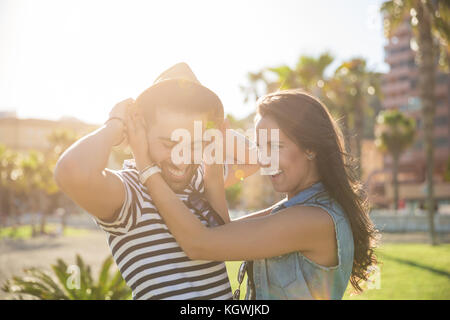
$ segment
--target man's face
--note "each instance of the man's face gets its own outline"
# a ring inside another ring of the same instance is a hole
[[[172,161],[171,156],[172,148],[180,142],[177,141],[171,141],[172,132],[177,129],[184,129],[189,131],[191,139],[191,155],[194,156],[194,147],[198,148],[200,145],[205,146],[201,137],[194,137],[194,121],[201,121],[203,126],[202,131],[204,131],[207,120],[207,114],[191,114],[163,108],[158,108],[155,113],[155,119],[147,120],[148,124],[148,131],[147,135],[149,146],[149,152],[151,157],[160,167],[162,171],[162,175],[166,182],[175,192],[184,190],[191,180],[199,164],[185,164],[184,163],[175,165]]]

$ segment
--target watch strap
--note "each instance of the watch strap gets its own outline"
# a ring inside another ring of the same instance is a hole
[[[139,179],[142,184],[146,184],[145,183],[149,177],[156,173],[160,173],[161,171],[161,169],[156,165],[152,165],[154,166],[144,168],[141,173],[140,171],[139,174]]]

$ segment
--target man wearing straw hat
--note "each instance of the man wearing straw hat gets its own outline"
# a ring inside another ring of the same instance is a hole
[[[222,103],[215,93],[201,85],[187,64],[179,63],[162,73],[150,88],[144,91],[136,100],[128,99],[117,104],[112,110],[109,118],[102,127],[80,139],[65,151],[58,161],[54,176],[61,189],[75,202],[93,216],[97,224],[106,232],[108,243],[115,261],[128,286],[132,289],[134,299],[232,299],[231,290],[224,262],[191,260],[183,251],[167,228],[144,185],[145,180],[157,170],[161,170],[163,178],[197,217],[206,225],[211,227],[229,222],[227,210],[221,210],[222,205],[208,201],[208,192],[204,192],[207,176],[203,179],[204,167],[194,163],[173,164],[170,152],[177,142],[171,140],[172,131],[182,128],[193,134],[195,121],[201,120],[203,124],[212,123],[218,128],[222,126],[224,114]],[[132,159],[125,160],[121,171],[105,168],[113,146],[122,145],[126,137],[126,117],[137,117],[146,124],[150,156],[159,165],[142,168]],[[204,146],[205,141],[192,141],[192,147]],[[249,172],[247,167],[244,176],[254,172]],[[232,181],[234,175],[229,175]]]

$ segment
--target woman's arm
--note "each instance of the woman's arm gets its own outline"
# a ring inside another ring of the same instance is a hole
[[[168,186],[160,174],[154,174],[147,180],[146,185],[153,200],[171,232],[175,237],[185,253],[192,259],[201,260],[215,260],[219,261],[232,260],[244,260],[257,259],[281,255],[295,251],[305,251],[314,250],[329,243],[331,233],[334,237],[334,226],[331,218],[323,209],[311,207],[293,207],[281,210],[277,214],[238,221],[234,221],[222,226],[211,228],[205,227],[189,210]]]
[[[311,207],[293,207],[281,210],[277,214],[239,221],[234,221],[224,225],[212,228],[205,227],[195,215],[194,216],[167,184],[160,174],[156,173],[147,179],[146,186],[155,204],[172,234],[173,234],[184,251],[190,258],[198,260],[215,260],[219,261],[256,259],[276,256],[295,251],[307,251],[325,247],[329,244],[330,239],[334,239],[334,224],[330,216],[323,209]],[[145,129],[139,127],[139,121],[133,122],[130,116],[127,124],[129,142],[134,154],[138,170],[152,162],[146,149],[147,143],[142,141],[146,138]]]
[[[243,216],[233,220],[234,221],[241,221],[245,219],[249,219],[266,216],[272,211],[274,207],[275,207],[279,204],[285,200],[281,200],[281,201],[275,204],[268,208]]]

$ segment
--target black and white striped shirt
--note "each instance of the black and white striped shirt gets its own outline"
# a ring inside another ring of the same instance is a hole
[[[94,217],[95,222],[108,234],[108,243],[115,261],[124,279],[133,292],[133,299],[231,299],[232,295],[226,268],[224,262],[191,260],[183,251],[170,232],[159,213],[145,187],[139,180],[138,171],[133,159],[128,159],[124,161],[122,170],[112,170],[120,179],[125,187],[125,200],[115,221],[111,223],[106,222]],[[203,169],[200,165],[193,177],[191,184],[182,192],[177,195],[198,218],[206,225],[210,227],[224,223],[221,218],[201,196],[204,192],[203,179]]]

